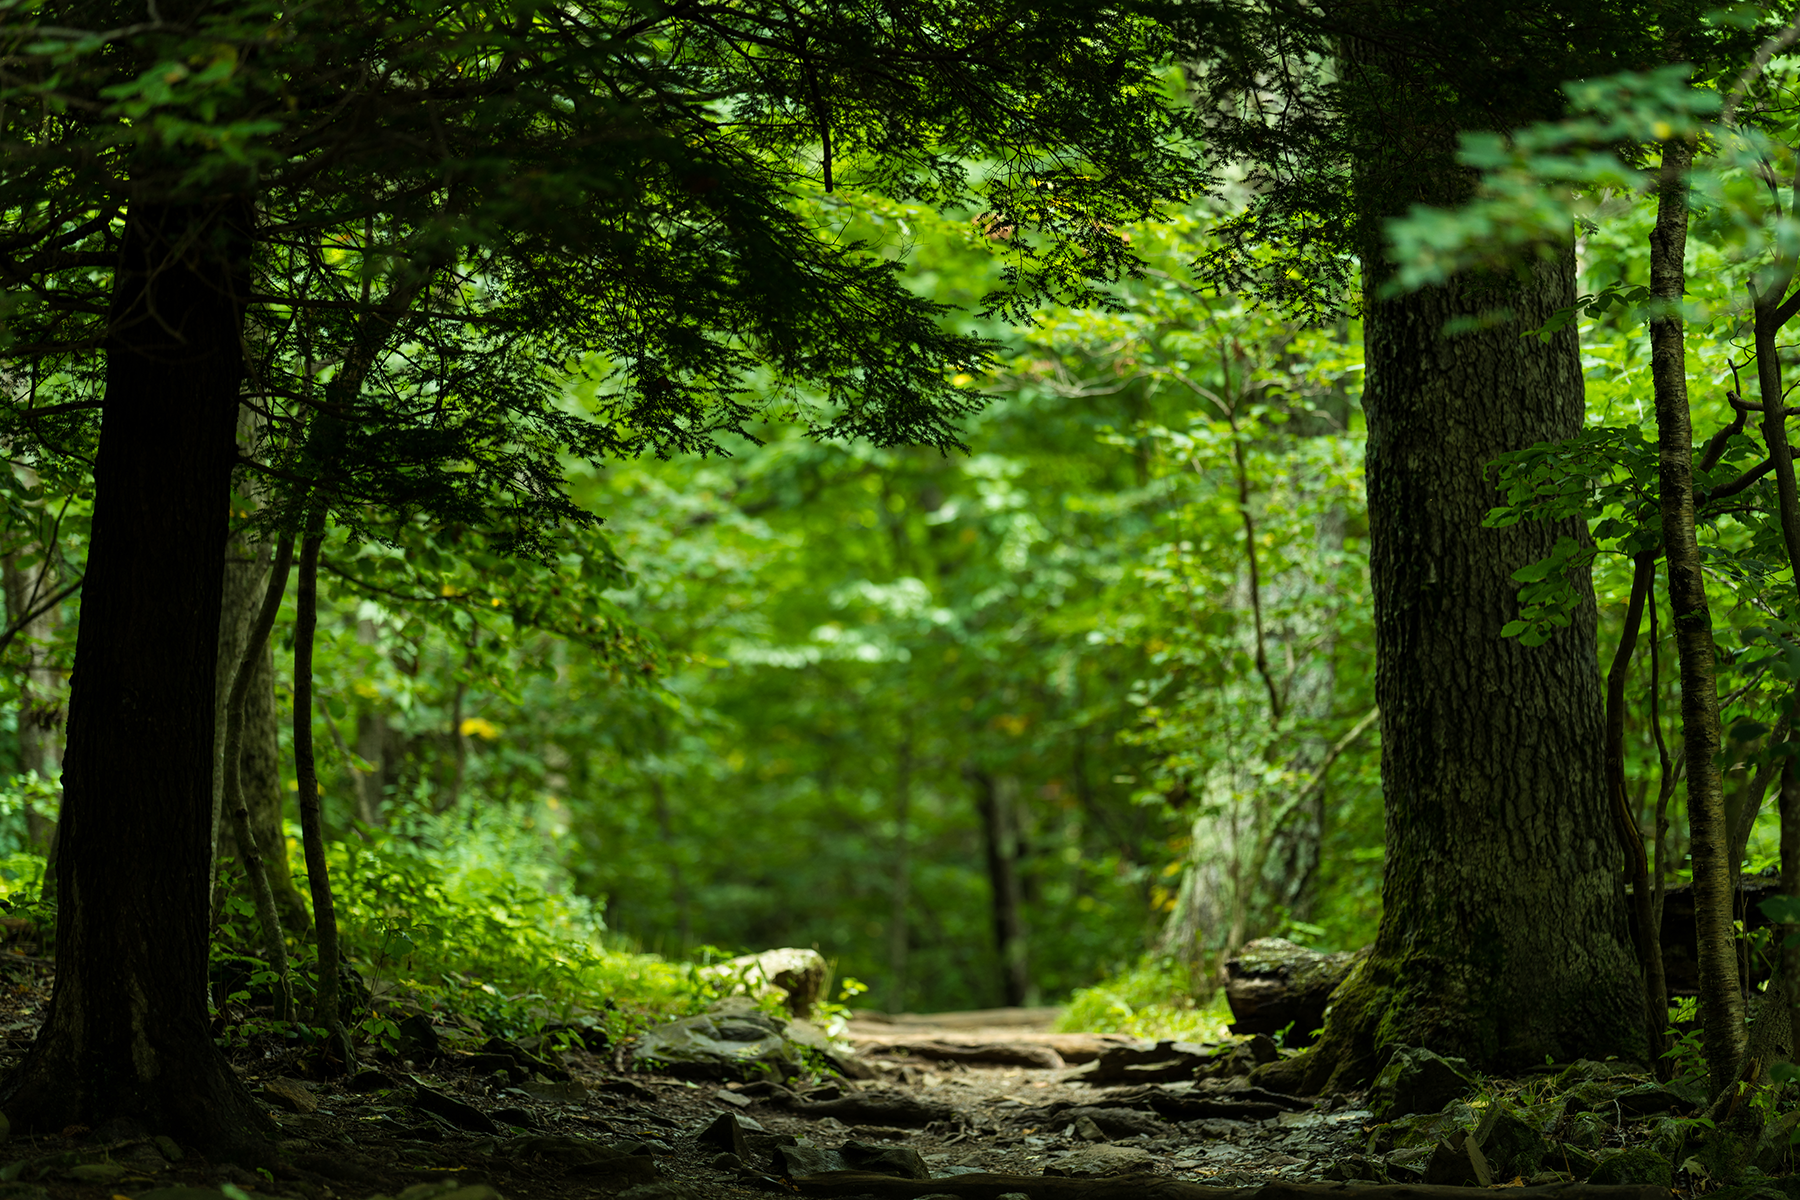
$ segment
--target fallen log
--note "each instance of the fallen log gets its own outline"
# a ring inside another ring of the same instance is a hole
[[[910,1200],[931,1195],[949,1195],[961,1200],[996,1200],[1007,1194],[1023,1194],[1031,1200],[1349,1200],[1491,1200],[1493,1192],[1484,1188],[1406,1184],[1389,1185],[1352,1183],[1308,1184],[1273,1182],[1254,1187],[1231,1188],[1195,1183],[1145,1173],[1100,1178],[1079,1178],[982,1173],[926,1180],[907,1179],[861,1171],[819,1173],[792,1181],[802,1195],[829,1197],[873,1196],[876,1200]],[[1669,1200],[1668,1189],[1645,1185],[1597,1186],[1572,1182],[1555,1186],[1507,1188],[1507,1200]]]
[[[1268,938],[1249,942],[1226,965],[1226,995],[1235,1020],[1229,1027],[1235,1034],[1284,1034],[1284,1044],[1290,1047],[1311,1045],[1314,1035],[1323,1025],[1324,1011],[1335,988],[1341,983],[1365,951],[1327,954],[1305,948],[1284,939]]]

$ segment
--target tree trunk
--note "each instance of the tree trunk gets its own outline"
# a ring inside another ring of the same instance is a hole
[[[1660,925],[1654,902],[1649,860],[1636,812],[1627,794],[1625,774],[1624,730],[1626,710],[1626,686],[1646,603],[1652,603],[1657,556],[1652,549],[1635,554],[1632,588],[1620,638],[1606,682],[1605,737],[1607,787],[1632,888],[1634,940],[1643,981],[1645,1032],[1652,1059],[1659,1060],[1667,1047],[1668,1005],[1666,972],[1662,954]]]
[[[203,209],[133,202],[127,217],[107,345],[105,408],[96,465],[96,498],[71,707],[60,850],[55,986],[46,1020],[24,1062],[0,1089],[0,1104],[16,1128],[46,1133],[83,1123],[113,1138],[142,1126],[239,1162],[268,1160],[272,1127],[211,1040],[206,1006],[213,708],[218,626],[240,375],[241,273],[250,228],[247,208],[229,200]]]
[[[273,989],[275,1017],[284,1022],[293,1020],[292,992],[284,934],[262,848],[251,822],[242,769],[247,702],[257,663],[261,660],[278,613],[292,563],[293,537],[287,534],[278,547],[254,615],[239,639],[241,646],[224,703],[227,715],[223,732],[221,805],[229,817],[238,856],[244,867],[247,887],[253,897],[264,940],[265,959],[275,976]]]
[[[247,634],[264,599],[269,564],[265,547],[246,529],[233,532],[227,544],[218,639],[218,666],[215,685],[215,751],[212,781],[213,866],[209,875],[217,897],[220,860],[235,853],[235,847],[229,846],[231,816],[225,804],[225,746],[229,707],[228,698],[244,655]]]
[[[1368,1080],[1387,1046],[1408,1043],[1467,1058],[1479,1070],[1508,1070],[1571,1058],[1642,1054],[1644,1023],[1605,779],[1594,604],[1586,580],[1570,625],[1536,648],[1499,635],[1516,611],[1513,571],[1548,556],[1558,536],[1584,536],[1573,521],[1483,529],[1483,517],[1499,499],[1486,464],[1505,451],[1576,434],[1583,418],[1582,378],[1575,331],[1567,328],[1547,341],[1519,336],[1573,300],[1573,258],[1565,245],[1553,260],[1534,263],[1527,281],[1459,281],[1392,299],[1379,299],[1380,272],[1366,281],[1367,467],[1387,850],[1383,919],[1371,956],[1339,993],[1317,1050],[1284,1071],[1290,1085],[1346,1087]],[[1505,306],[1513,319],[1451,339],[1445,323]]]
[[[1678,309],[1651,321],[1651,364],[1658,429],[1660,501],[1680,675],[1682,729],[1688,773],[1688,803],[1700,977],[1699,1013],[1712,1092],[1716,1096],[1735,1079],[1746,1045],[1742,995],[1739,991],[1729,853],[1730,837],[1718,760],[1721,743],[1712,626],[1694,523],[1692,427],[1686,388],[1684,329]],[[1686,175],[1693,151],[1684,140],[1664,142],[1656,224],[1650,236],[1652,292],[1663,304],[1679,306],[1685,289],[1684,261],[1688,216]]]
[[[312,658],[316,625],[317,565],[324,535],[315,532],[306,534],[302,542],[297,583],[294,658],[293,742],[303,844],[318,946],[317,985],[312,1014],[313,1023],[331,1031],[348,1068],[352,1059],[339,1012],[341,951],[325,853],[312,730]]]
[[[62,756],[58,731],[62,723],[61,684],[54,669],[48,665],[46,647],[58,623],[58,611],[53,606],[29,620],[17,634],[27,664],[21,675],[17,733],[19,768],[52,783],[60,777]],[[51,547],[41,546],[45,561],[37,569],[21,569],[17,553],[7,556],[2,567],[7,615],[10,621],[22,620],[56,591],[57,579],[49,564]],[[28,798],[24,810],[27,845],[36,852],[47,853],[55,833],[56,820],[42,813]]]
[[[909,952],[910,868],[910,818],[912,751],[912,727],[908,718],[896,758],[895,811],[889,931],[889,980],[886,1003],[890,1012],[905,1012],[907,973]]]
[[[298,890],[293,877],[284,818],[286,792],[279,741],[279,715],[274,688],[273,644],[266,642],[254,662],[244,706],[244,741],[239,764],[244,798],[254,838],[263,855],[265,871],[285,928],[294,936],[310,933],[312,925],[308,904]]]
[[[972,769],[967,773],[978,787],[977,799],[983,827],[1003,1004],[1022,1007],[1030,1002],[1031,987],[1018,866],[1020,843],[1016,811],[1018,782],[1010,777],[997,778],[985,772]]]

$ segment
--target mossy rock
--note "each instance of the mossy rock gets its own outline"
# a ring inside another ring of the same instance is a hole
[[[1562,1128],[1562,1138],[1566,1144],[1588,1150],[1596,1149],[1612,1131],[1612,1125],[1603,1114],[1593,1111],[1584,1111],[1571,1114],[1565,1118]]]
[[[1442,1057],[1427,1048],[1395,1047],[1388,1062],[1380,1071],[1370,1089],[1369,1103],[1377,1121],[1391,1121],[1402,1114],[1440,1111],[1450,1102],[1466,1095],[1474,1087],[1466,1060]]]
[[[1577,1083],[1566,1092],[1563,1098],[1565,1114],[1575,1114],[1587,1112],[1597,1112],[1606,1113],[1614,1111],[1616,1099],[1623,1092],[1628,1090],[1629,1084],[1617,1084],[1596,1080],[1590,1080]]]
[[[1786,1175],[1764,1180],[1758,1186],[1775,1190],[1780,1192],[1789,1200],[1800,1200],[1800,1175]]]
[[[1707,1200],[1790,1200],[1790,1193],[1769,1183],[1753,1183],[1728,1186],[1708,1194]]]
[[[1468,1132],[1476,1126],[1478,1118],[1476,1110],[1466,1101],[1453,1101],[1440,1112],[1419,1114],[1399,1118],[1378,1129],[1376,1135],[1383,1150],[1433,1145],[1457,1131]]]
[[[1646,1076],[1651,1073],[1639,1064],[1626,1061],[1610,1060],[1605,1062],[1581,1059],[1564,1068],[1556,1077],[1554,1086],[1559,1090],[1565,1090],[1583,1082],[1599,1082],[1621,1077]]]
[[[1548,1149],[1548,1142],[1538,1124],[1504,1100],[1495,1100],[1483,1116],[1477,1131],[1480,1147],[1489,1164],[1496,1181],[1531,1176],[1538,1171]]]
[[[1647,1185],[1667,1188],[1672,1186],[1673,1169],[1668,1159],[1655,1151],[1644,1147],[1633,1147],[1610,1155],[1601,1160],[1587,1181],[1593,1185]]]
[[[1584,1180],[1590,1177],[1598,1165],[1598,1158],[1588,1150],[1565,1143],[1551,1148],[1547,1156],[1550,1165],[1561,1168],[1574,1179]]]

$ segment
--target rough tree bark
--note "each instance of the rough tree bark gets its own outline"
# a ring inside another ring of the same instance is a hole
[[[213,688],[241,360],[241,282],[250,218],[247,207],[228,199],[204,208],[132,201],[114,284],[92,534],[71,703],[59,861],[56,978],[47,1019],[25,1060],[0,1088],[0,1105],[17,1128],[51,1132],[76,1123],[117,1132],[143,1126],[240,1162],[269,1159],[271,1125],[211,1040],[206,1009]]]
[[[1425,1045],[1490,1070],[1586,1056],[1642,1053],[1642,1009],[1605,780],[1594,604],[1589,590],[1567,627],[1536,648],[1499,635],[1516,611],[1513,571],[1548,556],[1558,536],[1582,536],[1571,521],[1484,529],[1481,520],[1499,498],[1486,465],[1502,452],[1575,434],[1583,417],[1582,379],[1574,330],[1543,340],[1518,336],[1573,300],[1573,256],[1565,246],[1522,282],[1464,281],[1369,303],[1365,318],[1367,459],[1387,850],[1383,921],[1370,957],[1339,992],[1319,1045],[1286,1073],[1311,1090],[1365,1081],[1392,1044]],[[1482,315],[1504,304],[1514,319],[1454,339],[1443,334],[1448,320]]]

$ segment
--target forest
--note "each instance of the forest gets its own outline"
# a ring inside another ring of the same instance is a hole
[[[1783,370],[1800,352],[1800,10],[1764,3],[1496,0],[1480,14],[1414,0],[1050,0],[1004,9],[957,0],[157,0],[0,0],[0,860],[0,1200],[572,1196],[691,1200],[743,1193],[1049,1200],[1243,1189],[1518,1185],[1598,1200],[1800,1198],[1800,503]],[[1257,986],[1314,1000],[1258,1025]]]

